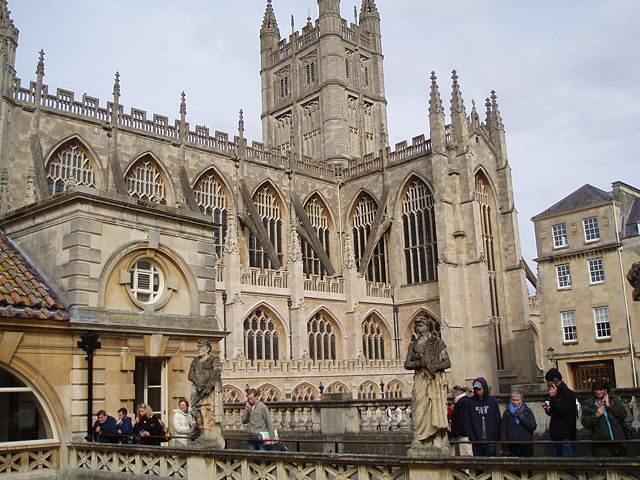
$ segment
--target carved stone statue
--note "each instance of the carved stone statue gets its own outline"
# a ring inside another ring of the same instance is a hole
[[[418,337],[410,344],[404,365],[405,369],[414,370],[414,375],[411,412],[414,430],[414,439],[408,451],[409,456],[436,456],[449,454],[449,445],[447,435],[448,422],[447,417],[447,383],[445,371],[451,364],[445,344],[437,332],[433,323],[427,317],[421,317],[416,320],[415,330]]]
[[[640,301],[640,262],[637,262],[632,265],[627,274],[627,279],[634,289],[633,292],[632,297],[634,301]]]
[[[219,448],[224,448],[224,442],[221,425],[223,416],[222,387],[221,377],[222,367],[218,357],[211,355],[212,347],[211,343],[201,338],[198,342],[199,355],[192,361],[188,375],[188,379],[192,382],[191,403],[193,414],[202,431],[198,442]]]

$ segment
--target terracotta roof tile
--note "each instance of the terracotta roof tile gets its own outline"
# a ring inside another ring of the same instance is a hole
[[[10,317],[40,319],[48,319],[64,321],[69,320],[69,315],[63,303],[55,295],[36,270],[31,267],[26,259],[13,245],[8,237],[0,230],[0,317]]]

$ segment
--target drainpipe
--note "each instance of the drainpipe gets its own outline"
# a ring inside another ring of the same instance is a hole
[[[98,334],[91,332],[84,335],[80,335],[82,340],[77,342],[77,346],[85,351],[87,355],[85,358],[88,362],[87,367],[88,371],[87,388],[87,434],[85,438],[86,441],[92,441],[93,439],[92,425],[93,407],[93,359],[95,350],[100,349],[102,344],[98,341]]]
[[[616,211],[614,202],[611,203],[616,234],[616,240],[619,245],[617,249],[621,278],[623,293],[627,331],[629,343],[633,381],[633,387],[638,388],[638,382],[637,371],[635,361],[635,349],[633,339],[632,329],[627,296],[627,291],[622,258],[622,248]]]
[[[227,329],[227,301],[228,295],[226,291],[223,291],[221,296],[223,303],[223,329],[226,333]],[[227,346],[227,336],[225,336],[223,341],[224,347],[224,357],[222,357],[226,360],[228,359]]]
[[[291,312],[292,304],[292,298],[288,296],[287,301],[288,313],[289,335],[289,359],[292,360],[293,358],[292,337],[292,310]]]

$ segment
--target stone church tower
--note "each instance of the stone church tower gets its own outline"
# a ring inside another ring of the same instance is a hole
[[[429,79],[423,100],[428,131],[392,147],[388,146],[380,13],[374,0],[363,0],[356,25],[340,18],[340,0],[318,0],[318,18],[283,39],[270,0],[260,29],[263,142],[247,141],[241,111],[237,133],[231,135],[187,122],[187,97],[177,100],[178,120],[120,105],[120,78],[116,72],[112,97],[106,101],[46,85],[44,53],[40,54],[35,81],[21,82],[13,68],[18,37],[4,0],[0,1],[0,48],[2,97],[0,113],[0,224],[7,234],[58,288],[71,313],[70,334],[77,336],[90,328],[101,333],[105,388],[115,382],[111,398],[96,399],[110,410],[153,398],[163,415],[187,389],[185,366],[195,354],[195,340],[206,335],[216,344],[224,366],[225,400],[241,400],[246,385],[260,387],[266,399],[316,400],[322,390],[361,398],[409,396],[412,376],[402,366],[417,316],[427,316],[440,331],[452,359],[450,382],[463,383],[484,375],[495,390],[536,379],[526,286],[504,129],[495,92],[490,92],[482,119],[474,104],[467,113],[457,73],[453,71],[448,121],[435,73]],[[64,387],[79,376],[72,372],[58,383],[70,405],[77,400]],[[69,368],[82,369],[81,356]]]

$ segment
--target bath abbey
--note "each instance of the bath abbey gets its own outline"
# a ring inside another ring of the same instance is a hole
[[[14,25],[7,0],[0,0],[0,246],[10,260],[1,262],[0,377],[17,382],[36,396],[59,439],[86,433],[87,394],[87,339],[98,340],[93,357],[93,412],[148,403],[164,418],[189,391],[188,371],[200,338],[209,339],[221,361],[224,402],[244,401],[246,387],[259,388],[264,401],[309,401],[331,392],[355,399],[410,397],[412,373],[402,367],[417,318],[425,317],[444,339],[452,362],[445,374],[451,386],[484,375],[495,392],[508,390],[511,385],[536,382],[541,372],[534,348],[537,333],[530,323],[525,264],[522,259],[505,131],[496,93],[488,85],[486,102],[464,102],[462,81],[455,72],[431,72],[425,67],[424,120],[397,145],[388,145],[381,12],[374,0],[363,0],[355,22],[340,18],[340,0],[318,0],[318,14],[299,30],[283,36],[277,20],[288,16],[270,3],[249,7],[265,9],[262,24],[254,27],[259,40],[262,105],[262,139],[245,138],[243,113],[239,111],[236,132],[222,132],[191,123],[184,94],[175,118],[121,104],[119,75],[114,72],[113,97],[100,99],[47,84],[43,53],[33,79],[15,70],[20,25]],[[451,99],[442,98],[438,86],[451,86]]]

